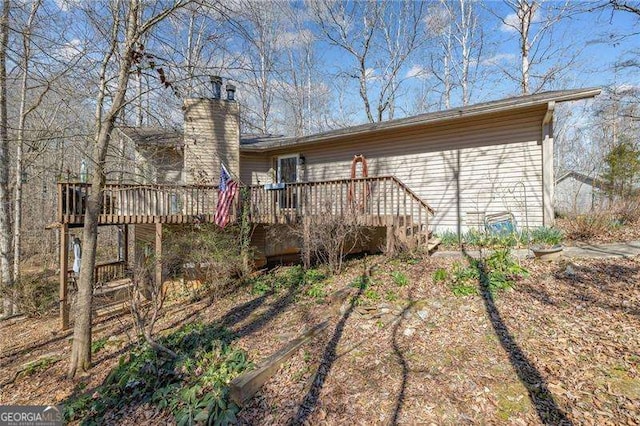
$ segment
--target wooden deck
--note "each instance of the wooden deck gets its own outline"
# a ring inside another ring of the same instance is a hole
[[[396,246],[434,248],[429,229],[430,219],[434,212],[430,206],[393,175],[376,177],[292,183],[262,186],[256,185],[242,187],[230,210],[231,222],[237,221],[241,211],[245,212],[252,223],[265,225],[320,224],[329,220],[338,220],[361,225],[387,228],[387,248],[393,250]],[[218,188],[214,186],[157,185],[109,184],[102,191],[102,205],[99,217],[99,225],[142,224],[156,224],[156,255],[161,254],[162,238],[162,224],[213,223],[218,201]],[[74,182],[58,183],[58,206],[56,227],[60,226],[60,315],[63,330],[69,327],[68,266],[69,228],[83,226],[87,201],[92,189],[90,184]],[[96,265],[94,273],[97,288],[108,288],[111,281],[126,278],[128,232],[124,232],[125,260]],[[156,280],[161,280],[162,268],[156,264]]]
[[[417,226],[427,230],[433,209],[394,176],[365,178],[331,180],[315,182],[288,183],[275,188],[255,185],[242,188],[232,207],[230,220],[235,221],[241,208],[247,208],[250,222],[261,224],[291,224],[299,222],[305,217],[319,219],[336,216],[368,226]],[[132,224],[163,223],[172,224],[213,222],[218,200],[218,186],[151,185],[107,184],[102,194],[103,205],[99,217],[99,224]],[[57,219],[59,223],[77,226],[83,224],[87,198],[91,190],[91,184],[72,182],[58,183],[58,206]]]

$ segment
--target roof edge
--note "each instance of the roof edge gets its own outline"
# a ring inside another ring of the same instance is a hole
[[[328,141],[349,136],[356,136],[379,131],[399,129],[420,125],[439,123],[469,117],[506,111],[510,109],[524,109],[553,102],[567,102],[593,98],[601,93],[600,87],[547,92],[501,99],[442,111],[428,113],[384,122],[368,123],[297,138],[284,138],[278,142],[264,146],[241,145],[240,150],[246,152],[263,152],[302,145]]]

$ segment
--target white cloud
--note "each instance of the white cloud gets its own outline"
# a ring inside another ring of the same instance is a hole
[[[300,47],[306,44],[310,44],[314,41],[314,37],[311,31],[306,29],[296,32],[284,32],[279,35],[278,39],[279,43],[282,47],[286,47],[291,48]]]
[[[500,30],[504,32],[516,32],[519,25],[519,19],[516,13],[510,13],[504,18],[503,22],[500,27]],[[532,23],[538,23],[542,21],[542,15],[541,10],[538,6],[534,12],[532,20]]]
[[[79,39],[75,38],[67,42],[59,49],[59,53],[61,57],[68,60],[73,58],[82,52],[82,43]]]
[[[505,17],[502,24],[501,25],[500,30],[506,32],[515,32],[519,24],[519,20],[516,14],[517,13],[511,13]]]
[[[422,66],[417,64],[415,64],[405,73],[405,78],[410,78],[427,79],[430,75],[429,71]]]
[[[373,68],[366,68],[365,73],[365,79],[368,80],[373,80],[379,77],[375,74],[375,69]]]
[[[59,10],[66,12],[80,5],[82,0],[54,0],[55,3]]]
[[[510,62],[514,61],[516,58],[516,54],[506,53],[500,53],[484,59],[479,64],[486,66],[493,66],[497,65],[501,63]]]

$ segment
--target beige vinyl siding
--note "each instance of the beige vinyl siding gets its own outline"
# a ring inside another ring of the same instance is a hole
[[[543,219],[542,196],[542,165],[541,124],[546,108],[538,107],[511,113],[504,113],[458,121],[454,123],[433,125],[405,132],[380,132],[365,139],[348,139],[271,152],[265,156],[266,163],[262,167],[267,169],[271,157],[285,153],[300,153],[306,157],[306,165],[300,174],[301,180],[314,181],[349,177],[353,155],[364,154],[368,162],[369,176],[395,175],[437,211],[432,229],[439,231],[456,229],[459,213],[463,230],[478,223],[476,211],[482,215],[511,210],[522,227],[528,220],[529,226],[541,226]],[[458,154],[460,158],[459,189],[456,178],[458,167]]]
[[[271,183],[271,178],[267,173],[271,166],[270,157],[262,154],[240,154],[240,178],[244,184],[251,185]]]

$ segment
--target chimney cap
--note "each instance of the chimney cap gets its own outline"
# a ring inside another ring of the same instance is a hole
[[[221,93],[222,79],[221,77],[216,75],[212,75],[211,77],[210,75],[210,82],[212,86],[212,95],[213,99],[220,99],[221,97]]]
[[[230,101],[234,101],[235,99],[235,93],[236,89],[235,85],[227,83],[226,86],[227,96],[227,100]]]

